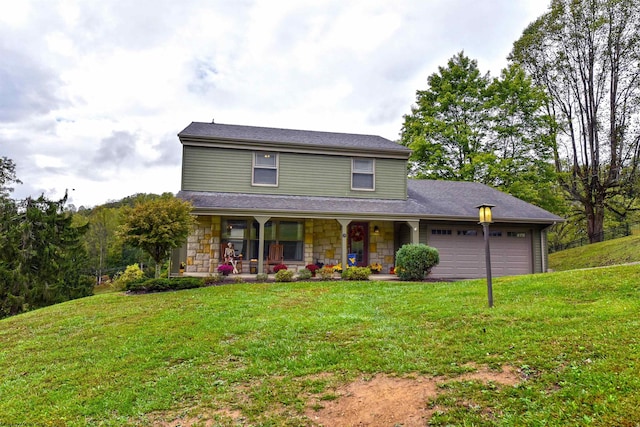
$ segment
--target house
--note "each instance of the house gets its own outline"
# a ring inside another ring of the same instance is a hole
[[[405,243],[423,243],[437,248],[440,253],[440,264],[432,270],[432,276],[438,278],[476,278],[485,276],[484,242],[482,228],[478,223],[478,204],[487,203],[495,205],[490,233],[493,276],[525,274],[543,272],[547,270],[546,229],[563,218],[479,183],[421,180],[413,180],[406,178],[410,149],[379,136],[193,122],[177,135],[183,146],[181,190],[177,197],[193,203],[197,224],[185,247],[174,256],[174,265],[186,262],[186,274],[203,275],[214,273],[222,260],[224,248],[230,241],[242,259],[241,268],[246,274],[267,271],[270,248],[280,247],[285,265],[297,271],[308,264],[347,265],[347,254],[356,254],[358,265],[382,264],[385,273],[393,266],[396,252]]]

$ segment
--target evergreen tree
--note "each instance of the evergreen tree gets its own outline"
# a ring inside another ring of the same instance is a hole
[[[0,163],[0,222],[0,317],[12,315],[28,310],[92,294],[94,281],[84,273],[86,268],[86,254],[82,242],[82,237],[87,227],[79,227],[73,224],[72,214],[64,209],[67,197],[57,201],[51,201],[42,196],[36,199],[30,198],[18,202],[9,198],[10,189],[7,184],[20,182],[15,175],[15,164],[4,157]]]

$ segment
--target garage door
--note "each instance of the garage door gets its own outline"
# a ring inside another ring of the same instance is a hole
[[[427,244],[438,249],[440,254],[440,263],[432,271],[432,278],[474,278],[485,277],[485,262],[484,239],[481,226],[476,226],[428,226],[427,231]],[[491,270],[494,277],[509,275],[529,274],[533,272],[532,263],[532,238],[530,230],[524,229],[496,227],[491,226],[490,234]]]

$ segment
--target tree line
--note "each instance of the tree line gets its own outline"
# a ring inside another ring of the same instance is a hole
[[[570,219],[556,230],[555,238],[572,240],[586,235],[591,243],[601,240],[605,226],[638,221],[640,142],[640,0],[552,0],[548,11],[527,27],[509,55],[509,65],[497,79],[481,74],[475,61],[459,53],[427,79],[428,89],[417,91],[416,103],[405,117],[400,142],[413,150],[409,174],[419,178],[470,180],[486,183]]]
[[[161,195],[139,194],[90,209],[72,210],[67,203],[67,194],[59,200],[50,200],[43,196],[16,201],[10,197],[14,184],[21,184],[15,173],[15,162],[3,156],[0,160],[0,318],[37,308],[93,294],[94,287],[104,278],[110,279],[133,264],[147,266],[147,275],[158,277],[170,254],[171,249],[184,243],[192,223],[190,204],[177,199],[170,192]]]

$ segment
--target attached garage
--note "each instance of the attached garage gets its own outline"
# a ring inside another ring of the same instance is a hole
[[[440,254],[440,264],[433,269],[431,275],[436,278],[471,278],[484,277],[486,273],[485,268],[486,264],[483,232],[481,226],[473,224],[461,224],[457,225],[440,224],[427,226],[427,244],[438,249]],[[534,273],[533,262],[533,246],[532,242],[533,230],[529,228],[520,228],[495,224],[490,227],[491,270],[494,277],[510,275],[529,274]]]

